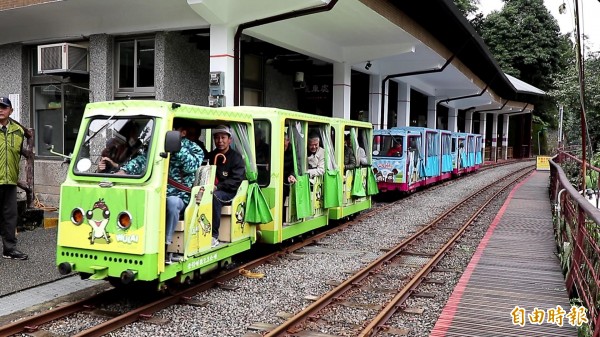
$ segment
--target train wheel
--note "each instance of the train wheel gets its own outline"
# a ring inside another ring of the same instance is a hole
[[[123,271],[120,276],[120,279],[122,283],[126,285],[131,283],[135,278],[135,273],[132,271],[128,269],[128,270]]]
[[[108,280],[109,284],[116,288],[120,288],[124,286],[119,278],[109,277]]]
[[[83,280],[90,279],[88,278],[92,275],[90,273],[86,273],[80,272],[79,275],[82,280]]]

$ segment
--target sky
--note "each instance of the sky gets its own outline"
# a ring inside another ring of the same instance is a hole
[[[596,0],[579,0],[580,23],[582,28],[582,33],[588,36],[590,39],[585,42],[590,51],[600,51],[600,1]],[[566,33],[573,32],[575,28],[574,17],[575,4],[573,0],[544,0],[544,3],[552,15],[557,19],[562,33]],[[502,0],[480,0],[479,8],[485,15],[494,10],[500,10],[503,5]],[[558,9],[563,2],[566,4],[566,12],[563,14],[559,14]]]

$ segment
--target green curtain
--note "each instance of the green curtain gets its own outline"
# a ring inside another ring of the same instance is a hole
[[[373,168],[369,167],[367,169],[367,189],[366,193],[370,196],[378,194],[379,192],[376,179],[372,169]]]
[[[324,208],[328,208],[337,207],[341,206],[342,202],[342,190],[343,192],[342,179],[338,170],[326,170],[324,177]]]
[[[296,177],[297,182],[292,185],[292,190],[294,194],[295,198],[296,208],[296,215],[298,219],[307,217],[312,216],[313,210],[311,204],[310,186],[309,175],[302,175]]]
[[[323,207],[325,208],[338,207],[342,205],[342,193],[343,189],[342,182],[343,180],[339,171],[338,165],[335,159],[335,154],[333,145],[331,141],[331,131],[329,126],[325,125],[321,125],[319,129],[325,152],[325,172],[323,178]]]
[[[292,150],[294,167],[294,174],[296,178],[296,182],[291,186],[291,190],[294,194],[294,198],[296,211],[296,217],[299,219],[312,216],[313,212],[311,200],[309,175],[304,172],[299,172],[298,167],[297,152],[298,150],[296,141],[303,137],[299,132],[302,125],[300,122],[296,121],[297,128],[293,126],[291,121],[287,131],[290,138],[290,145],[292,146]]]
[[[245,211],[245,221],[249,223],[259,224],[260,223],[264,224],[272,221],[273,217],[267,202],[261,190],[256,181],[258,176],[257,167],[252,153],[252,149],[250,145],[247,125],[242,123],[235,123],[232,125],[233,135],[233,140],[236,145],[236,149],[241,154],[246,166],[246,177],[249,182]]]
[[[366,192],[363,183],[363,179],[361,169],[360,167],[353,169],[353,178],[351,192],[351,196],[356,197],[364,197],[366,196]]]
[[[245,221],[249,223],[258,224],[264,224],[273,221],[273,218],[268,204],[259,186],[255,181],[249,185],[248,190],[246,204],[245,217]]]

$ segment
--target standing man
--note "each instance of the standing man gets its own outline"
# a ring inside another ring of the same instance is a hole
[[[319,146],[320,140],[319,135],[311,135],[308,140],[308,159],[307,157],[308,168],[307,173],[309,174],[309,178],[313,178],[317,176],[322,176],[325,172],[325,152],[323,148]]]
[[[222,205],[230,204],[243,180],[245,179],[245,165],[240,153],[230,148],[232,134],[229,127],[224,125],[218,125],[213,131],[213,141],[215,149],[208,154],[208,161],[210,165],[216,165],[216,181],[213,195],[212,226],[212,248],[220,245],[218,240]]]
[[[24,130],[17,124],[11,121],[9,117],[13,111],[11,101],[6,97],[0,97],[0,164],[0,205],[0,235],[2,236],[3,248],[3,257],[9,259],[25,260],[29,257],[16,249],[17,240],[16,237],[16,229],[18,212],[17,209],[17,194],[16,190],[19,174],[19,164],[24,138]]]

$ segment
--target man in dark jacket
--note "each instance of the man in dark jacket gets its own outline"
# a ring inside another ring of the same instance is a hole
[[[213,130],[213,141],[215,149],[209,153],[207,157],[210,165],[216,165],[216,176],[215,189],[213,195],[213,201],[212,242],[212,247],[216,247],[219,243],[218,239],[222,206],[230,204],[243,180],[245,179],[245,165],[241,155],[230,147],[232,135],[229,126],[221,125]]]
[[[11,101],[6,97],[0,97],[0,161],[7,164],[0,165],[0,235],[2,236],[3,248],[3,257],[9,259],[25,260],[29,257],[16,249],[17,240],[16,237],[16,229],[18,212],[17,209],[17,185],[19,173],[19,165],[24,137],[24,130],[16,123],[11,121],[9,117],[13,111]]]

